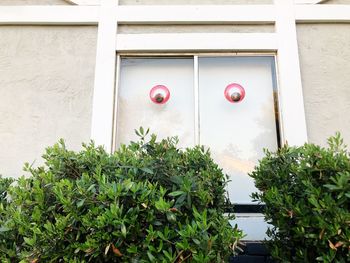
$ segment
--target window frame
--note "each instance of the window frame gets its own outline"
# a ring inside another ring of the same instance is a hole
[[[107,151],[111,152],[114,146],[113,140],[115,131],[115,108],[117,92],[115,88],[116,77],[119,73],[115,70],[121,53],[177,53],[175,54],[210,52],[220,53],[224,52],[241,53],[251,52],[258,53],[274,52],[277,56],[277,79],[279,90],[279,113],[281,126],[282,142],[291,145],[301,145],[307,142],[307,132],[301,79],[296,31],[296,14],[290,11],[295,8],[294,0],[275,0],[274,5],[243,5],[226,7],[222,5],[216,6],[175,6],[145,6],[140,7],[118,6],[117,1],[107,0],[102,0],[101,4],[97,51],[93,105],[91,137],[98,145],[104,145]],[[217,8],[224,12],[226,21],[232,24],[263,24],[269,22],[275,25],[275,33],[200,33],[148,34],[118,34],[117,29],[118,23],[157,24],[189,23],[196,24],[218,24],[213,22],[214,18],[208,8]],[[171,12],[179,15],[179,11],[185,11],[184,15],[176,17]],[[116,16],[122,9],[130,11]],[[232,13],[240,14],[235,17]],[[146,7],[148,12],[143,11]],[[192,18],[191,9],[194,13]],[[226,15],[230,11],[230,16]]]
[[[276,141],[279,149],[283,141],[283,133],[280,115],[279,85],[277,75],[277,54],[273,52],[258,53],[256,52],[249,53],[225,52],[217,53],[219,52],[199,52],[173,53],[169,52],[157,53],[142,53],[144,52],[136,53],[120,52],[117,54],[116,65],[116,77],[114,95],[113,125],[112,147],[110,151],[114,152],[117,148],[117,136],[118,128],[117,130],[118,114],[118,100],[120,81],[121,59],[126,58],[155,58],[159,57],[164,58],[192,58],[194,63],[193,62],[194,98],[194,127],[195,145],[200,145],[200,135],[199,98],[199,66],[198,62],[199,58],[210,57],[272,57],[274,61],[274,73],[276,77],[276,87],[273,87],[273,91],[276,89],[276,96],[273,92],[274,103],[274,113],[278,116],[275,116],[277,138]]]

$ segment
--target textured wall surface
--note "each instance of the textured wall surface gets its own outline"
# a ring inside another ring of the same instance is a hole
[[[38,27],[30,26],[25,27],[9,26],[1,26],[0,31],[0,145],[0,174],[7,176],[17,176],[21,174],[22,167],[24,162],[32,162],[36,160],[35,164],[39,164],[41,155],[45,147],[53,144],[60,138],[65,138],[68,146],[78,150],[82,141],[88,141],[90,136],[92,96],[96,48],[97,28],[92,26],[86,27],[72,26],[68,27],[58,26],[46,27],[42,26]]]
[[[350,4],[350,0],[328,0],[330,1],[325,1],[324,4]]]
[[[334,134],[336,130],[341,132],[347,144],[350,145],[350,48],[350,24],[320,24],[318,25],[298,25],[297,30],[300,56],[301,68],[305,106],[309,140],[314,143],[325,144],[325,139]]]
[[[143,25],[120,25],[118,28],[118,33],[126,33],[130,34],[145,33],[194,33],[192,32],[199,33],[251,33],[255,32],[260,33],[267,33],[274,32],[274,25],[203,25]]]
[[[0,0],[0,6],[3,5],[69,5],[68,3],[63,0]]]

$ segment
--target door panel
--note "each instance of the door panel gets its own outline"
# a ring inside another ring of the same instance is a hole
[[[120,82],[118,96],[117,140],[117,146],[121,143],[127,143],[131,140],[137,140],[134,129],[142,126],[157,134],[159,139],[175,135],[179,137],[181,147],[188,147],[194,145],[194,115],[193,58],[123,58],[121,61]],[[164,85],[170,90],[170,98],[168,102],[164,104],[156,104],[152,102],[149,96],[150,89],[157,85]]]
[[[275,85],[273,75],[274,57],[217,57],[215,58],[199,58],[199,81],[200,143],[210,147],[214,159],[230,177],[228,188],[230,200],[234,203],[251,204],[250,194],[256,190],[253,181],[246,173],[252,171],[258,160],[263,157],[263,147],[272,150],[276,150],[278,146],[277,139],[273,89]],[[240,84],[246,91],[245,97],[240,103],[231,103],[224,97],[224,89],[231,83]]]

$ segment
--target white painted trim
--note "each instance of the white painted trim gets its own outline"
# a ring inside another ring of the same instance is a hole
[[[119,6],[118,23],[123,24],[206,24],[226,24],[230,23],[241,24],[273,24],[275,20],[275,9],[273,5],[174,5],[152,6]]]
[[[324,0],[295,0],[295,4],[316,4],[321,3],[326,1]]]
[[[94,6],[99,5],[101,4],[101,0],[63,0],[71,4],[78,5],[92,5]]]
[[[193,64],[194,74],[194,131],[195,145],[199,145],[200,143],[200,120],[199,97],[199,70],[198,57],[196,54],[194,57],[193,55],[194,66]]]
[[[112,145],[111,151],[113,152],[116,150],[117,146],[117,140],[118,128],[117,124],[118,112],[118,105],[119,89],[120,81],[121,61],[121,56],[119,55],[117,55],[116,60],[116,73],[115,82],[114,101],[113,126]]]
[[[3,25],[24,25],[29,24],[34,25],[38,24],[43,25],[57,25],[55,24],[64,25],[73,25],[77,24],[82,25],[96,25],[99,20],[99,13],[100,9],[99,7],[79,6],[0,6],[0,24]]]
[[[293,0],[275,0],[277,11],[276,31],[278,38],[278,51],[277,55],[279,79],[280,107],[284,142],[288,142],[289,145],[301,145],[307,142],[307,132],[304,108],[303,94],[300,70],[298,48],[295,19],[294,14],[294,5]]]
[[[263,51],[272,51],[277,50],[277,39],[275,33],[191,33],[175,34],[168,33],[164,34],[118,34],[116,49],[117,51],[128,52],[135,51],[139,52],[148,51],[189,51],[193,50],[200,51],[252,51],[258,50]]]
[[[65,0],[66,2],[77,5],[99,5],[101,4],[101,0]],[[329,0],[295,0],[295,3],[298,4],[316,4],[328,1]]]
[[[303,5],[296,5],[295,8],[296,12],[295,13],[297,22],[302,23],[323,23],[350,22],[350,5],[317,5],[313,6]]]
[[[102,0],[101,6],[99,26],[98,30],[97,49],[95,72],[95,76],[93,100],[92,117],[91,138],[95,141],[96,145],[103,145],[108,152],[110,152],[112,147],[113,124],[114,100],[115,78],[115,68],[116,56],[115,45],[117,30],[116,12],[117,4],[117,0]]]
[[[285,141],[284,132],[282,115],[281,111],[282,107],[281,101],[281,97],[279,85],[279,78],[280,80],[279,72],[279,68],[277,55],[275,53],[274,57],[275,69],[276,76],[277,92],[277,98],[278,116],[278,128],[280,132],[279,134],[280,136],[280,140],[279,142],[282,146]]]
[[[118,6],[118,15],[115,8],[114,15],[120,24],[273,24],[276,19],[275,5],[266,6],[262,5],[239,6],[231,5],[225,6]],[[99,18],[100,7],[96,6],[0,6],[0,25],[94,25],[98,24]],[[295,18],[297,23],[314,22],[322,23],[343,22],[350,22],[350,5],[303,5],[295,5]]]

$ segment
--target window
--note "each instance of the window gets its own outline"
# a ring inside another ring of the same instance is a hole
[[[116,141],[117,145],[137,139],[133,129],[142,126],[150,129],[162,138],[169,136],[178,135],[180,140],[180,146],[185,147],[200,144],[210,147],[213,157],[230,177],[231,181],[228,186],[229,195],[232,202],[239,204],[251,204],[250,194],[255,190],[253,182],[247,173],[252,170],[257,162],[263,155],[263,147],[274,151],[279,145],[279,132],[275,68],[275,56],[202,56],[174,57],[121,57],[118,96],[118,105]],[[168,102],[164,104],[155,104],[149,97],[150,90],[156,85],[162,85],[168,88],[171,94]],[[225,88],[233,84],[242,86],[245,92],[245,97],[241,102],[233,103],[227,100],[224,94]]]

